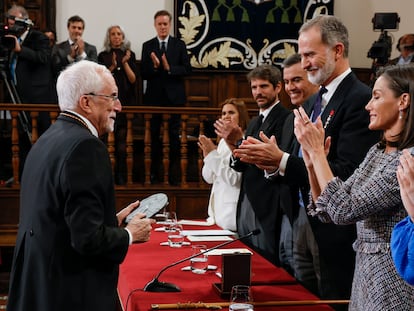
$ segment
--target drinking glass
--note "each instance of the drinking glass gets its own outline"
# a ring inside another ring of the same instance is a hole
[[[168,245],[173,248],[177,248],[182,247],[184,240],[184,236],[182,233],[182,225],[181,225],[177,223],[174,231],[170,231],[168,235]]]
[[[194,273],[199,274],[203,274],[207,271],[208,267],[208,254],[204,253],[198,256],[191,259],[190,260],[191,271]],[[192,254],[194,255],[198,254],[207,250],[207,249],[206,245],[193,245],[192,248]]]
[[[176,212],[166,212],[165,229],[166,232],[174,232],[178,230],[177,227],[177,217]]]
[[[253,305],[252,301],[253,301],[250,287],[246,285],[235,285],[234,287],[233,285],[231,292],[229,310],[232,311],[253,311]]]

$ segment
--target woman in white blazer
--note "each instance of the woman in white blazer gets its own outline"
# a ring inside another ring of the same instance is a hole
[[[237,204],[239,196],[242,173],[234,170],[230,167],[229,163],[231,155],[231,151],[224,140],[218,137],[219,142],[217,146],[208,136],[200,135],[198,145],[202,149],[204,160],[204,164],[202,170],[203,179],[212,186],[209,202],[207,222],[217,225],[224,229],[236,231],[236,218]],[[247,110],[243,101],[233,98],[225,100],[221,105],[222,109],[221,119],[238,124],[244,132],[250,119]]]

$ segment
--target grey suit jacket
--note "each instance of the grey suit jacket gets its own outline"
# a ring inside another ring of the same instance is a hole
[[[52,64],[54,73],[56,77],[58,76],[61,71],[67,67],[70,63],[67,56],[70,54],[70,45],[68,40],[67,40],[55,45],[52,51]],[[84,49],[87,56],[85,59],[91,61],[98,62],[97,51],[95,46],[85,42],[85,46]]]

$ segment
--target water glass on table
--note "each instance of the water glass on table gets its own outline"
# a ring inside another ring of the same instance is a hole
[[[200,254],[200,255],[191,259],[190,260],[191,271],[194,273],[199,274],[203,274],[207,271],[208,267],[208,254],[204,253],[207,249],[206,245],[193,245],[192,248],[192,255]]]
[[[182,246],[184,242],[184,236],[182,233],[182,225],[181,225],[177,223],[175,226],[174,230],[171,229],[168,233],[168,245],[173,248],[177,248],[182,247]]]
[[[173,232],[177,231],[177,226],[178,222],[177,220],[177,216],[175,212],[166,212],[165,215],[166,213],[165,228],[164,226],[165,232]]]
[[[235,285],[232,287],[230,299],[229,311],[253,311],[253,304],[252,302],[253,300],[251,292],[250,286],[244,285]]]

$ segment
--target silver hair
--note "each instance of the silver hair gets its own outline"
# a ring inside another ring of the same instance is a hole
[[[58,97],[59,106],[61,111],[69,110],[73,110],[77,107],[80,97],[86,94],[93,93],[99,93],[103,89],[108,78],[113,78],[109,70],[104,66],[91,61],[82,60],[67,67],[58,77],[56,86]]]
[[[111,50],[110,39],[110,31],[114,28],[119,28],[123,36],[123,41],[120,49],[123,51],[129,50],[131,48],[131,44],[129,40],[126,37],[124,29],[121,26],[117,25],[112,25],[108,27],[104,41],[104,49],[107,53],[108,52]]]
[[[22,18],[27,19],[29,18],[29,15],[27,11],[23,6],[19,5],[13,4],[8,11],[8,15],[14,15],[11,13],[16,12],[18,12],[22,14]]]

